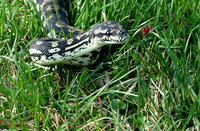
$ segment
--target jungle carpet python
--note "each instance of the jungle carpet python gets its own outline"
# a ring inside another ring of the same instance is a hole
[[[95,26],[87,31],[83,31],[74,27],[70,26],[68,20],[64,18],[66,18],[66,13],[64,9],[66,8],[64,0],[34,0],[34,7],[37,7],[37,10],[42,12],[42,21],[46,31],[51,38],[43,38],[32,41],[29,47],[29,51],[32,60],[36,63],[43,65],[47,65],[61,63],[65,64],[74,65],[85,66],[94,64],[98,60],[102,46],[110,44],[120,44],[124,43],[128,40],[129,36],[128,32],[119,24],[113,21],[109,20]],[[64,36],[68,36],[66,40],[60,39]],[[58,36],[54,39],[53,36]]]

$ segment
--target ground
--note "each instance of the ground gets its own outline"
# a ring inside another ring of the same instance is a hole
[[[54,130],[58,129],[63,130],[131,130],[199,130],[200,110],[200,77],[199,73],[200,65],[200,0],[175,0],[171,1],[165,0],[75,0],[69,0],[68,17],[70,24],[85,31],[94,25],[106,20],[114,20],[122,24],[124,28],[128,30],[130,34],[130,40],[126,43],[122,45],[112,45],[104,47],[100,59],[95,65],[87,67],[75,67],[64,65],[42,66],[32,63],[28,52],[28,48],[31,40],[47,36],[38,13],[22,0],[0,0],[0,7],[0,101],[0,129],[21,130],[19,129],[30,130]]]

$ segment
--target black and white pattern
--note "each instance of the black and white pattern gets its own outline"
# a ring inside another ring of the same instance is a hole
[[[79,65],[81,66],[94,64],[98,59],[101,51],[101,47],[108,44],[120,44],[124,43],[128,40],[129,36],[128,32],[119,24],[115,22],[110,20],[103,23],[99,24],[92,28],[87,31],[83,31],[69,25],[66,15],[65,6],[64,0],[55,0],[55,4],[53,0],[34,0],[34,4],[38,11],[42,12],[42,20],[45,28],[47,32],[51,38],[45,38],[39,39],[32,41],[29,47],[29,52],[33,61],[39,64],[43,65],[47,65],[59,63],[67,64],[72,65]],[[63,40],[58,38],[63,36],[67,36],[67,39]],[[56,38],[52,37],[56,36]]]

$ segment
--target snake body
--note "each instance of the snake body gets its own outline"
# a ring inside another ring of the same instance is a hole
[[[66,13],[64,9],[66,8],[64,0],[35,0],[34,3],[38,10],[42,12],[42,20],[46,31],[51,38],[45,38],[37,39],[32,41],[29,47],[29,51],[32,60],[36,63],[43,65],[47,65],[60,63],[72,65],[89,65],[93,64],[98,60],[102,46],[109,44],[120,44],[124,43],[128,40],[129,36],[128,32],[119,24],[116,22],[109,20],[95,26],[87,31],[83,31],[74,27],[70,26],[68,20],[64,18],[66,18]],[[57,39],[64,36],[67,36],[67,39],[61,40],[63,39]],[[52,38],[55,34],[58,38]]]

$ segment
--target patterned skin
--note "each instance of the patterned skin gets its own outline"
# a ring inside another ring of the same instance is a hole
[[[124,43],[128,40],[129,36],[127,31],[119,24],[113,21],[106,21],[86,31],[83,31],[69,25],[65,15],[66,13],[64,9],[65,8],[65,4],[63,0],[55,0],[55,4],[52,0],[38,0],[34,2],[37,7],[38,11],[42,11],[42,20],[45,28],[48,34],[51,38],[45,38],[39,39],[32,41],[29,47],[29,52],[33,61],[39,64],[43,65],[47,65],[61,63],[65,64],[74,65],[85,66],[94,64],[98,60],[102,46],[109,44],[120,44]],[[66,40],[57,39],[63,36],[63,35],[67,36]],[[55,7],[56,4],[56,9]],[[55,37],[57,38],[52,38]]]

